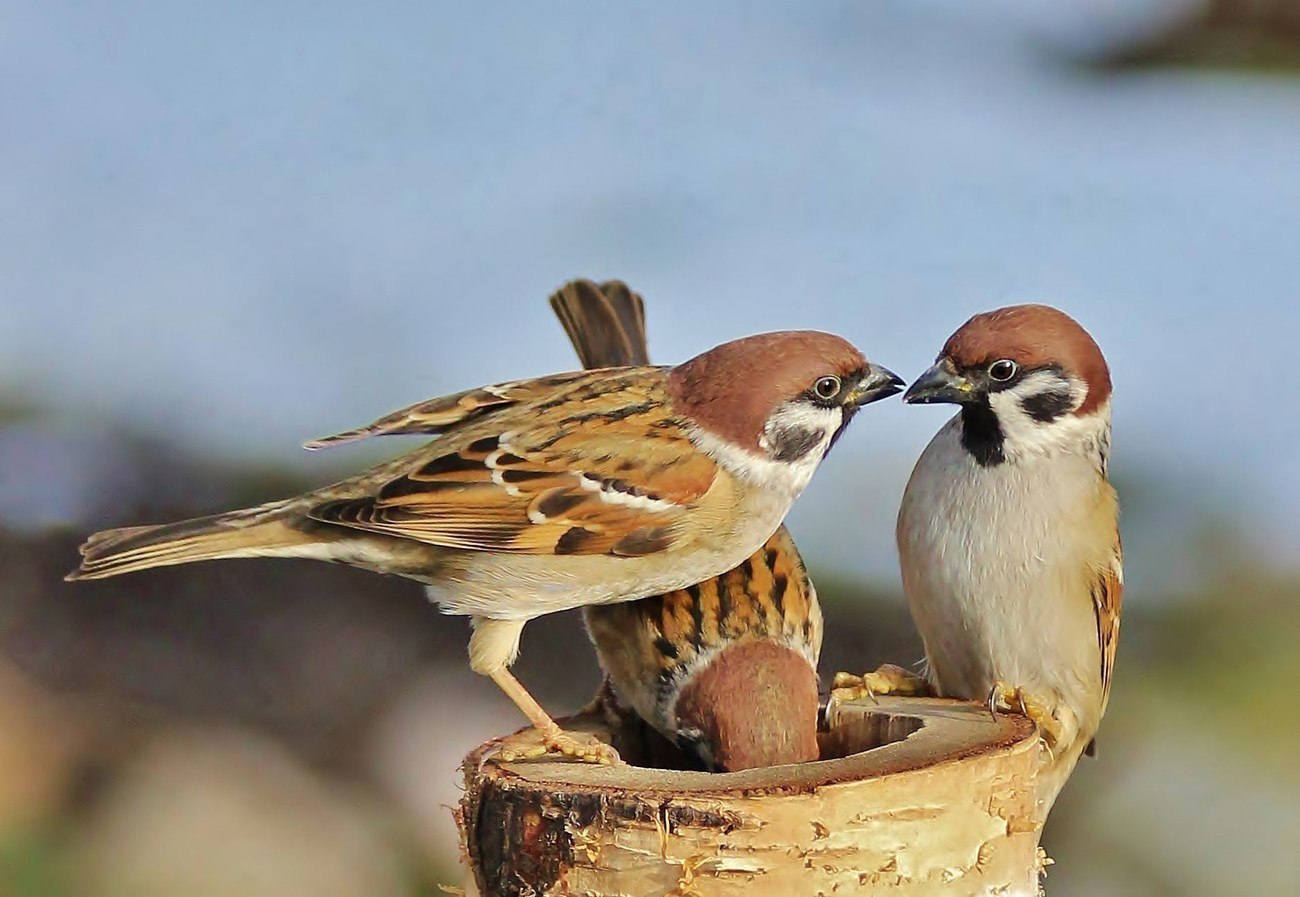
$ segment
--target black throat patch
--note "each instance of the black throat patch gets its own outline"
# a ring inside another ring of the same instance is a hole
[[[1005,462],[1004,444],[1005,438],[995,414],[989,405],[986,403],[963,405],[961,411],[962,423],[961,444],[979,465],[986,467],[995,466]]]

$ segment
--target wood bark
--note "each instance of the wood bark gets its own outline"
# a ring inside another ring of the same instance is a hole
[[[971,704],[936,699],[883,697],[848,701],[828,711],[820,762],[723,774],[650,767],[682,763],[665,741],[593,711],[565,722],[566,727],[594,733],[618,747],[628,765],[602,767],[546,760],[498,764],[491,756],[505,738],[486,743],[465,758],[466,792],[458,812],[470,874],[465,892],[482,897],[526,895],[670,895],[674,897],[847,894],[927,895],[1036,895],[1042,863],[1034,807],[1034,779],[1041,749],[1030,721]]]

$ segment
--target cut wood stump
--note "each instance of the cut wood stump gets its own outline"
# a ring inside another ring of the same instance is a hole
[[[594,734],[617,747],[628,765],[607,767],[543,760],[504,763],[491,758],[507,738],[485,743],[465,758],[466,791],[458,813],[470,873],[465,893],[487,897],[510,895],[594,895],[700,897],[842,894],[937,895],[1036,895],[1042,864],[1034,802],[1034,781],[1040,748],[1032,724],[1020,715],[992,714],[983,706],[939,699],[883,697],[842,702],[827,713],[820,762],[720,774],[680,769],[685,760],[667,742],[640,725],[593,708],[561,725]]]

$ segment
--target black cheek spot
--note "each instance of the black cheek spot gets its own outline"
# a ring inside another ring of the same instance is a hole
[[[1020,403],[1025,413],[1040,423],[1051,423],[1072,410],[1074,405],[1074,397],[1071,392],[1060,390],[1049,390],[1023,398]]]
[[[776,430],[772,437],[773,450],[772,455],[777,461],[792,462],[802,459],[821,443],[824,435],[822,431],[793,427]]]

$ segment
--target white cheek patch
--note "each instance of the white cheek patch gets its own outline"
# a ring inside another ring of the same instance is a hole
[[[802,463],[794,464],[772,460],[766,450],[744,448],[697,428],[691,432],[691,439],[701,450],[714,459],[734,476],[741,480],[786,496],[792,500],[802,492],[809,482],[821,458],[820,454],[813,457],[811,462],[806,458]]]
[[[1084,426],[1072,412],[1086,400],[1087,385],[1075,378],[1065,379],[1050,371],[1035,371],[1011,388],[990,393],[989,404],[997,419],[1003,438],[1003,451],[1009,457],[1027,454],[1040,454],[1073,446],[1079,439],[1083,429],[1092,430],[1091,426]],[[1069,398],[1068,410],[1062,413],[1056,408],[1049,415],[1043,412]]]
[[[726,441],[700,429],[692,430],[691,437],[693,442],[739,479],[784,496],[791,501],[805,489],[819,465],[832,438],[842,422],[842,414],[839,409],[822,409],[791,401],[778,409],[765,426],[756,446],[748,448]],[[810,448],[796,459],[784,460],[777,456],[782,428],[797,428],[807,431],[810,442]]]
[[[1047,392],[1072,391],[1082,396],[1086,394],[1086,385],[1081,381],[1071,378],[1067,379],[1050,370],[1038,370],[1027,375],[1019,382],[1010,388],[992,393],[991,398],[1013,396],[1018,400]]]
[[[839,407],[823,408],[809,402],[795,401],[782,404],[767,421],[759,441],[760,447],[778,461],[797,462],[816,452],[818,459],[824,454],[831,440],[843,422],[843,412]]]

